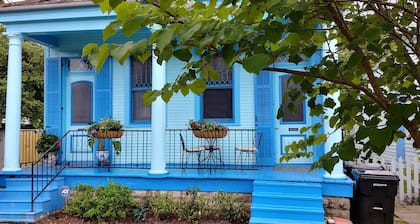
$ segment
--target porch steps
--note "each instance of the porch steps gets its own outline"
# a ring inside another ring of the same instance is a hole
[[[0,222],[34,222],[47,215],[64,207],[65,200],[60,194],[60,189],[64,184],[64,178],[59,177],[54,180],[40,196],[36,200],[34,204],[34,211],[31,211],[31,178],[10,178],[6,179],[5,188],[0,188]],[[43,184],[47,184],[45,180]]]
[[[291,223],[310,224],[324,224],[324,214],[322,192],[322,186],[318,183],[283,182],[277,181],[258,181],[254,181],[252,197],[251,214],[250,224],[287,224]]]

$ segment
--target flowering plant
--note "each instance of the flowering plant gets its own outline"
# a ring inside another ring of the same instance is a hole
[[[226,131],[228,130],[227,126],[225,126],[214,121],[210,120],[197,120],[199,121],[190,120],[189,123],[189,128],[193,130],[205,131],[209,131],[222,130]]]
[[[97,136],[101,133],[106,133],[110,131],[121,131],[122,127],[123,127],[120,122],[121,121],[114,120],[111,118],[101,118],[99,122],[94,122],[87,128],[88,136],[88,145],[89,147],[93,147],[93,146],[96,141]],[[114,148],[117,155],[119,155],[121,151],[121,145],[120,141],[116,140],[112,140],[112,144]],[[102,139],[99,139],[99,143],[98,148],[103,151],[104,149],[104,145]]]

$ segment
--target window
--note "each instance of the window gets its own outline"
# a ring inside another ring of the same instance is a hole
[[[287,98],[283,104],[282,106],[284,113],[283,117],[282,118],[283,122],[303,122],[305,118],[304,117],[304,107],[303,102],[294,102],[294,105],[296,109],[296,113],[294,114],[289,110],[287,106],[290,102],[290,98]],[[300,89],[300,86],[296,84],[292,83],[288,83],[289,76],[284,76],[281,78],[282,86],[282,96],[283,96],[290,90],[295,88]]]
[[[215,80],[207,79],[207,88],[203,95],[203,112],[202,117],[205,119],[226,119],[233,120],[233,93],[232,89],[233,83],[232,74],[232,70],[226,70],[226,66],[224,62],[222,57],[218,56],[214,56],[210,63],[213,69],[219,73],[219,79]]]
[[[151,117],[151,106],[144,106],[143,96],[148,89],[149,91],[152,87],[152,62],[150,57],[145,63],[140,62],[133,57],[131,59],[131,118],[132,122],[146,122],[150,121]]]
[[[71,104],[72,102],[71,109],[71,118],[72,124],[84,124],[88,123],[92,121],[92,82],[85,82],[76,82],[71,84]]]

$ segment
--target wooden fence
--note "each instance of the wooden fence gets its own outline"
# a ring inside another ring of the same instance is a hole
[[[420,186],[419,179],[419,175],[420,163],[417,156],[409,158],[411,159],[405,160],[402,158],[397,159],[393,159],[375,156],[371,162],[384,164],[382,165],[400,178],[397,198],[401,204],[419,204],[420,200],[419,195]]]
[[[35,149],[35,145],[37,141],[40,137],[42,133],[42,130],[32,129],[21,129],[20,134],[20,161],[19,161],[22,168],[25,167],[31,166],[32,161],[38,159],[38,154]],[[0,171],[4,166],[4,129],[0,129]]]

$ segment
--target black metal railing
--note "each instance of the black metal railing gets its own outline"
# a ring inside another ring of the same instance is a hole
[[[151,130],[124,130],[124,134],[120,138],[104,139],[105,149],[109,151],[109,157],[102,159],[97,157],[98,147],[97,143],[92,147],[88,146],[88,137],[87,130],[70,130],[46,152],[40,156],[40,158],[32,162],[32,211],[33,209],[33,203],[61,172],[65,167],[84,168],[120,168],[149,169],[151,163],[152,147]],[[191,130],[183,129],[167,129],[165,134],[166,140],[166,160],[167,168],[176,169],[256,169],[262,165],[261,162],[265,155],[258,150],[260,138],[257,137],[254,129],[231,129],[225,137],[212,139],[200,138],[196,137]],[[112,148],[111,141],[121,141],[121,152],[118,156]],[[61,146],[55,159],[49,160],[48,158],[49,152],[57,145]]]
[[[40,155],[38,159],[32,162],[31,169],[31,187],[32,191],[31,196],[31,211],[34,211],[34,203],[47,188],[62,171],[65,167],[61,162],[60,164],[60,159],[62,151],[61,150],[56,154],[52,153],[56,146],[60,146],[63,141],[67,137],[70,132],[69,131],[60,139],[56,142],[44,153]]]
[[[260,161],[263,154],[258,152],[258,143],[255,131],[255,129],[233,129],[229,130],[226,136],[222,138],[196,138],[191,130],[179,129],[168,129],[166,132],[166,144],[167,168],[176,168],[223,169],[256,169],[262,165]],[[181,135],[183,139],[184,145],[182,145]]]
[[[261,166],[261,162],[264,155],[258,150],[259,146],[258,137],[256,136],[255,129],[231,129],[225,137],[214,139],[211,145],[208,139],[195,137],[191,130],[183,129],[167,129],[165,134],[166,140],[165,152],[167,167],[175,169],[196,168],[245,169],[255,169]],[[95,168],[99,167],[114,168],[150,169],[152,148],[151,130],[124,130],[124,134],[120,138],[104,139],[105,149],[109,151],[109,157],[104,161],[97,157],[98,146],[97,142],[92,148],[88,146],[88,136],[86,130],[75,130],[67,132],[60,140],[61,145],[59,155],[57,158],[57,165],[64,165],[67,167],[82,168]],[[121,141],[121,152],[118,156],[112,147],[111,141]],[[40,158],[35,165],[44,164]],[[181,135],[184,141],[184,148],[181,142]],[[193,151],[200,148],[200,152]]]

